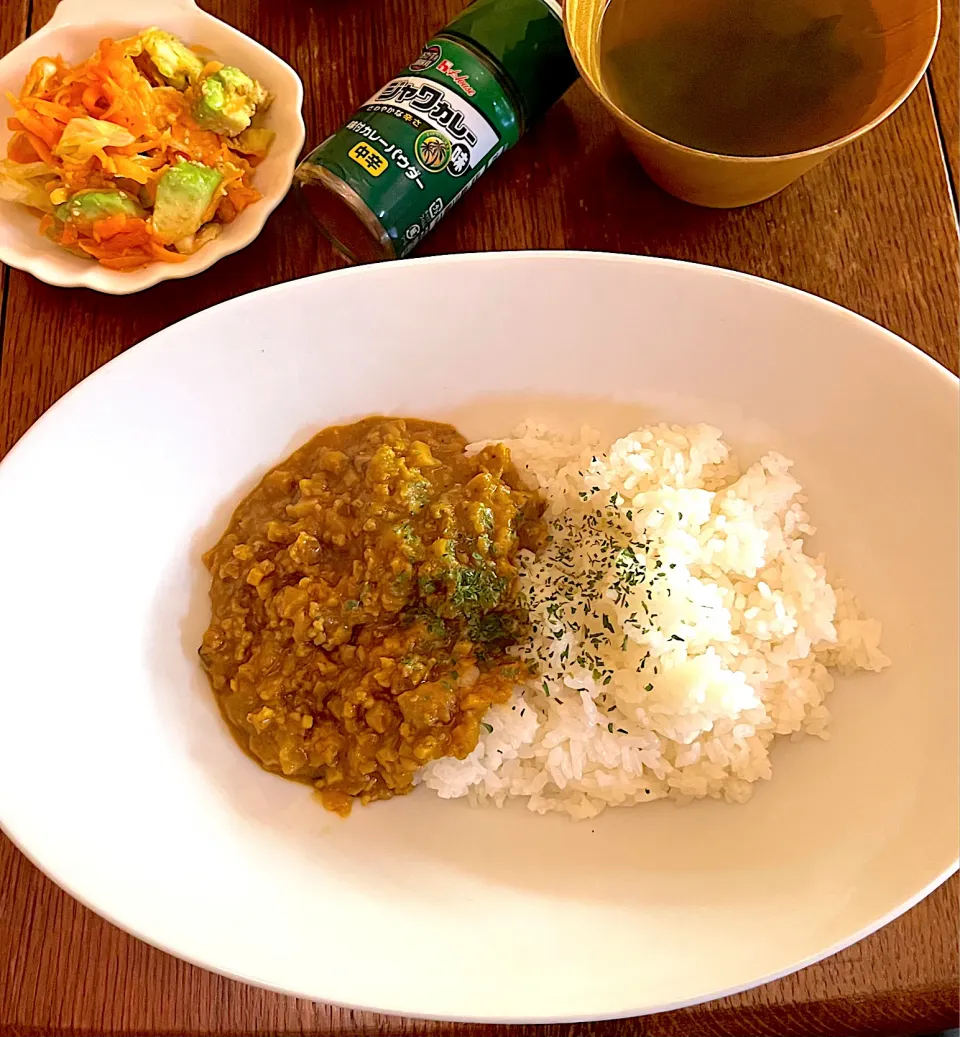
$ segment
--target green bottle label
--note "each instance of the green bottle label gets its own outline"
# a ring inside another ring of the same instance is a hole
[[[451,39],[440,38],[429,41],[417,60],[373,95],[338,132],[331,136],[302,161],[301,167],[322,166],[348,184],[377,218],[393,242],[397,257],[406,255],[503,151],[515,144],[521,134],[517,111],[490,68],[469,50]]]

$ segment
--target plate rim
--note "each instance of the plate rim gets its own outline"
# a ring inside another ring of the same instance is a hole
[[[920,347],[866,316],[812,292],[757,275],[721,266],[665,257],[596,251],[536,249],[454,253],[405,259],[399,262],[399,268],[468,263],[526,262],[547,259],[551,261],[579,261],[623,263],[640,266],[689,268],[696,276],[713,276],[762,285],[771,290],[803,298],[807,304],[827,307],[843,319],[866,325],[885,339],[890,349],[895,347],[923,366],[933,375],[944,379],[946,385],[960,388],[960,377]],[[109,368],[126,362],[135,349],[142,351],[159,348],[157,341],[185,323],[207,314],[254,298],[295,289],[306,289],[320,279],[331,280],[374,275],[396,269],[395,261],[344,267],[273,284],[236,296],[231,297],[187,315],[123,349],[120,353],[93,370],[52,403],[22,434],[0,461],[0,477],[7,460],[48,416],[83,385]]]

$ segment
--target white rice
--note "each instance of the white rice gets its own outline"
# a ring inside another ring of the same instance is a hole
[[[789,460],[773,452],[743,470],[715,427],[647,426],[603,449],[597,433],[585,428],[577,441],[529,423],[507,441],[516,465],[545,496],[551,540],[539,558],[527,553],[522,560],[521,585],[532,619],[532,637],[516,654],[537,664],[540,678],[517,687],[509,703],[489,709],[485,719],[490,729],[467,759],[443,758],[426,767],[421,781],[441,796],[502,805],[510,797],[526,797],[533,812],[561,811],[577,819],[593,817],[605,808],[662,799],[722,798],[734,803],[749,799],[754,782],[771,777],[770,744],[777,735],[826,734],[828,714],[824,701],[834,682],[830,671],[880,670],[890,662],[879,650],[880,623],[860,617],[856,603],[841,585],[828,583],[823,559],[804,554],[804,537],[813,534]]]

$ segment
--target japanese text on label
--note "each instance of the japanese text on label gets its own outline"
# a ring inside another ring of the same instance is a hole
[[[461,145],[457,152],[467,158],[467,162],[461,160],[463,167],[477,165],[497,144],[499,139],[493,128],[481,114],[461,97],[443,85],[418,76],[408,76],[391,80],[363,106],[364,110],[384,110],[380,106],[389,107],[423,121],[428,125],[445,133],[453,143]]]

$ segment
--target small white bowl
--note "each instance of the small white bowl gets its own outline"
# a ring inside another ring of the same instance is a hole
[[[277,134],[269,153],[256,170],[254,184],[263,197],[224,228],[220,236],[178,265],[158,262],[132,272],[118,272],[73,255],[38,234],[39,215],[19,204],[0,201],[0,262],[28,272],[43,281],[56,286],[89,288],[117,296],[141,291],[165,280],[192,276],[251,243],[288,190],[306,134],[302,117],[303,86],[297,74],[289,65],[255,41],[198,8],[192,0],[61,0],[50,22],[0,60],[0,106],[6,105],[1,93],[8,90],[18,95],[29,68],[38,57],[59,54],[70,64],[90,57],[102,37],[124,38],[154,24],[192,44],[206,46],[217,59],[234,64],[261,82],[274,98],[263,123]],[[0,153],[4,153],[10,135],[5,118],[0,121]]]

